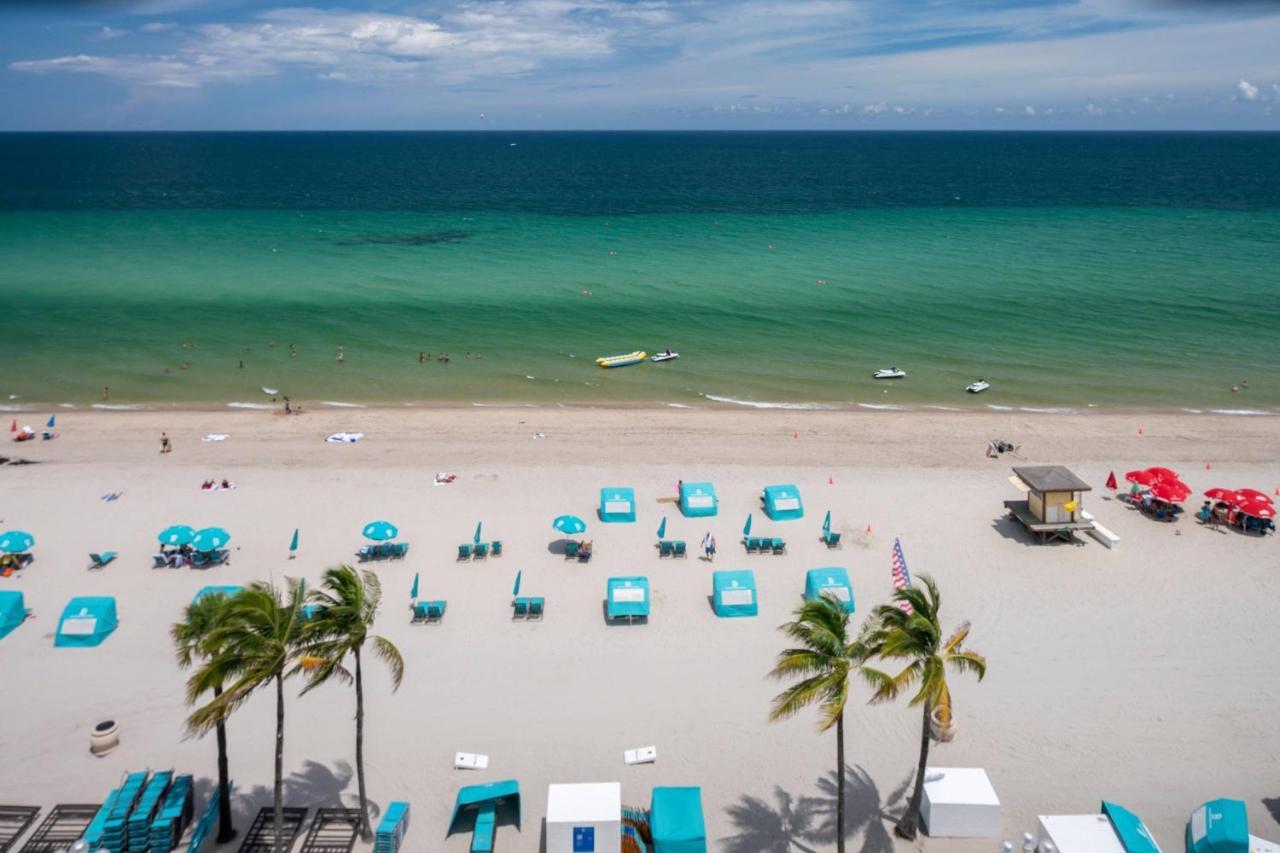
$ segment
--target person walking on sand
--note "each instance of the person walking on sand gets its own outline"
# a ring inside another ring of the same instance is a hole
[[[710,539],[707,551],[708,559],[709,562],[713,562],[716,554],[717,547],[715,539],[713,535]]]
[[[711,556],[711,535],[709,531],[704,534],[702,542],[702,548],[704,552],[704,558],[710,562]]]
[[[170,453],[172,448],[170,440],[167,433],[163,432],[160,440],[161,446],[160,453],[165,454]]]

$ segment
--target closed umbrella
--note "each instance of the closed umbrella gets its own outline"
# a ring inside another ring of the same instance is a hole
[[[299,542],[299,529],[295,528],[291,540],[289,548],[291,555],[298,550]]]
[[[229,541],[230,535],[226,530],[218,527],[208,527],[200,530],[196,533],[191,543],[196,550],[205,553],[219,549]]]
[[[1110,472],[1105,484],[1108,489],[1115,491],[1118,487],[1117,480],[1114,471]]]
[[[752,515],[750,512],[746,518],[746,520],[743,529],[743,535],[748,537],[751,531],[752,523]]]
[[[0,552],[11,553],[23,553],[32,547],[35,541],[32,535],[24,531],[12,530],[0,535]]]
[[[664,538],[666,533],[667,518],[664,516],[657,531],[657,537],[660,539]]]
[[[564,515],[556,517],[553,521],[553,528],[562,533],[571,535],[581,533],[586,530],[586,524],[581,518],[571,515]]]
[[[481,540],[482,526],[482,522],[478,522],[473,535],[473,544],[479,544]]]
[[[362,531],[364,537],[374,541],[383,541],[394,539],[398,534],[398,528],[393,524],[387,521],[380,520],[371,522],[365,525]]]
[[[46,424],[46,428],[51,429],[55,427],[56,419],[56,415],[51,415]]]
[[[411,599],[417,599],[419,592],[419,573],[415,572],[413,583],[411,589]]]
[[[825,515],[823,524],[822,529],[824,533],[829,533],[831,525],[831,512],[828,510]]]
[[[159,533],[157,538],[162,545],[173,546],[178,546],[190,544],[196,535],[195,529],[189,526],[183,525],[173,525],[166,528]]]
[[[522,576],[522,571],[518,571],[514,582],[512,594],[514,596],[518,596],[520,591]]]

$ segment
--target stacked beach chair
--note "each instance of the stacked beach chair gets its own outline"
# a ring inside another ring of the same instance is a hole
[[[170,851],[175,848],[193,817],[194,812],[193,779],[191,775],[181,775],[174,779],[150,825],[149,834],[149,850],[154,851]],[[132,843],[133,835],[131,830],[130,840]]]
[[[128,774],[123,784],[109,796],[111,807],[102,826],[101,836],[96,843],[112,853],[123,853],[127,843],[128,818],[142,794],[149,774],[143,771]]]
[[[389,804],[376,830],[374,849],[374,853],[397,853],[401,848],[409,823],[409,806],[407,802],[397,801]]]
[[[174,775],[171,770],[153,774],[126,821],[126,843],[124,849],[133,853],[144,853],[150,849],[151,843],[150,827],[153,815],[157,812],[164,799]]]

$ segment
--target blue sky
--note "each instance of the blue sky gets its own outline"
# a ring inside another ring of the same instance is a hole
[[[292,4],[242,0],[35,0],[0,10],[0,129],[653,129],[1160,129],[1280,129],[1280,3],[1263,0],[688,0],[356,0]]]

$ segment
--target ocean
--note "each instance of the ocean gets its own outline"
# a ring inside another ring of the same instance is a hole
[[[489,133],[0,134],[0,316],[4,316],[0,411],[100,404],[119,406],[270,404],[262,385],[309,403],[505,402],[881,408],[1180,409],[1280,413],[1280,134],[782,133]],[[596,356],[671,348],[682,356],[675,362],[602,370]],[[871,372],[894,364],[909,373],[902,381],[876,382]],[[993,387],[977,397],[962,389],[981,376]]]

